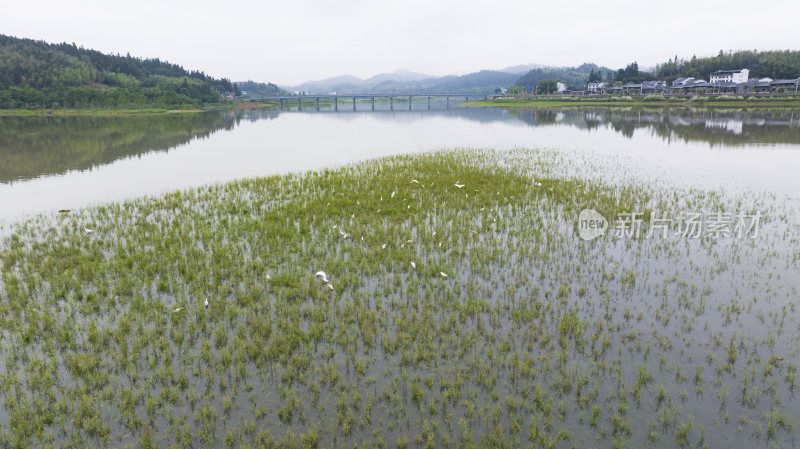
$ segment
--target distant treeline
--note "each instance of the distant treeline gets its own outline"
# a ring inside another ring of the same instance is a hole
[[[260,83],[249,80],[242,82],[237,82],[236,84],[241,91],[246,92],[248,95],[265,96],[286,95],[290,93],[272,83]]]
[[[720,70],[728,70],[749,69],[750,78],[792,79],[800,77],[800,51],[741,51],[725,53],[721,50],[717,56],[698,58],[694,56],[688,60],[675,57],[657,66],[653,72],[642,71],[635,61],[615,71],[592,64],[586,63],[574,68],[559,68],[547,67],[534,69],[518,79],[514,84],[519,87],[536,86],[542,81],[553,80],[559,81],[567,85],[582,88],[589,82],[600,81],[615,83],[641,82],[648,80],[662,80],[671,81],[680,77],[691,77],[708,80],[710,73]]]
[[[680,59],[676,56],[665,63],[656,67],[655,76],[659,79],[672,79],[680,77],[693,77],[708,80],[709,74],[718,70],[726,70],[749,69],[751,78],[793,79],[800,76],[800,51],[741,51],[724,53],[721,49],[717,56],[698,58],[694,55],[690,60]]]
[[[525,89],[528,86],[536,87],[540,81],[554,80],[559,81],[568,86],[583,86],[588,82],[601,81],[607,74],[613,71],[608,68],[589,63],[585,63],[577,67],[563,67],[559,68],[551,67],[537,68],[530,71],[519,78],[514,84]]]
[[[65,43],[49,44],[45,42],[0,35],[0,108],[50,108],[127,107],[158,106],[173,107],[181,105],[201,106],[206,103],[219,102],[221,91],[236,91],[237,87],[227,79],[215,79],[200,71],[188,71],[178,65],[156,59],[143,59],[130,56],[111,55]]]

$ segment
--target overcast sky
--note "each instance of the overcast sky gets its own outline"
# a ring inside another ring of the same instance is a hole
[[[287,85],[344,74],[362,77],[402,69],[436,75],[459,74],[532,62],[560,66],[593,62],[616,69],[636,59],[642,67],[652,66],[677,54],[681,57],[713,55],[720,50],[800,48],[800,3],[795,0],[774,0],[769,2],[669,1],[517,1],[351,0],[329,1],[292,0],[276,1],[151,1],[121,2],[119,7],[112,1],[13,1],[4,0],[0,12],[0,33],[55,42],[71,42],[100,51],[146,57],[157,57],[216,76],[239,80],[269,81]]]

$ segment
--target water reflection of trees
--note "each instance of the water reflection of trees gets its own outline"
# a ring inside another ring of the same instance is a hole
[[[667,141],[704,141],[712,145],[771,144],[800,144],[800,111],[782,109],[766,110],[719,110],[616,108],[550,108],[544,109],[534,108],[511,111],[514,115],[533,126],[570,126],[589,131],[604,127],[631,138],[637,130],[647,130]]]
[[[276,116],[270,113],[225,111],[213,111],[202,113],[165,114],[145,116],[101,117],[72,116],[64,117],[0,117],[0,182],[5,183],[34,178],[38,176],[60,174],[72,170],[83,170],[110,163],[120,159],[156,151],[165,151],[196,139],[203,139],[217,131],[234,129],[241,120],[251,120]]]

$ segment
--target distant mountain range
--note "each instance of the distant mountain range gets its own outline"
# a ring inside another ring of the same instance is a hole
[[[452,93],[493,94],[499,88],[508,88],[514,85],[523,85],[520,81],[526,82],[546,74],[553,79],[562,79],[571,83],[585,83],[591,70],[607,72],[611,70],[591,63],[572,68],[561,68],[531,63],[527,64],[512,66],[497,70],[484,70],[463,75],[449,75],[440,77],[403,70],[380,74],[364,79],[349,75],[343,75],[316,81],[311,81],[293,86],[281,86],[288,92],[304,92],[308,94],[326,94],[335,92],[342,95],[350,94],[375,93]]]
[[[486,71],[462,76],[452,76],[438,77],[431,75],[403,70],[398,70],[390,73],[383,73],[364,79],[348,75],[343,75],[316,81],[312,81],[293,86],[284,86],[284,90],[305,92],[311,94],[325,94],[335,92],[340,94],[369,92],[374,93],[442,93],[454,88],[471,89],[476,92],[487,87],[487,84],[498,84],[492,90],[504,83],[513,82],[514,76],[507,73]]]

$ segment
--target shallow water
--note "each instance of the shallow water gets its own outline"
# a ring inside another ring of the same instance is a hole
[[[606,160],[623,168],[599,177],[631,177],[642,180],[665,180],[677,185],[746,192],[769,192],[796,198],[800,185],[796,171],[800,164],[800,112],[788,110],[758,111],[708,111],[610,108],[524,109],[465,108],[434,101],[428,111],[426,102],[396,103],[391,111],[388,104],[377,103],[373,112],[369,103],[341,104],[336,112],[332,106],[323,106],[321,111],[308,110],[213,112],[199,114],[144,117],[0,117],[0,227],[34,214],[81,207],[235,179],[330,167],[379,156],[456,147],[546,147]]]

